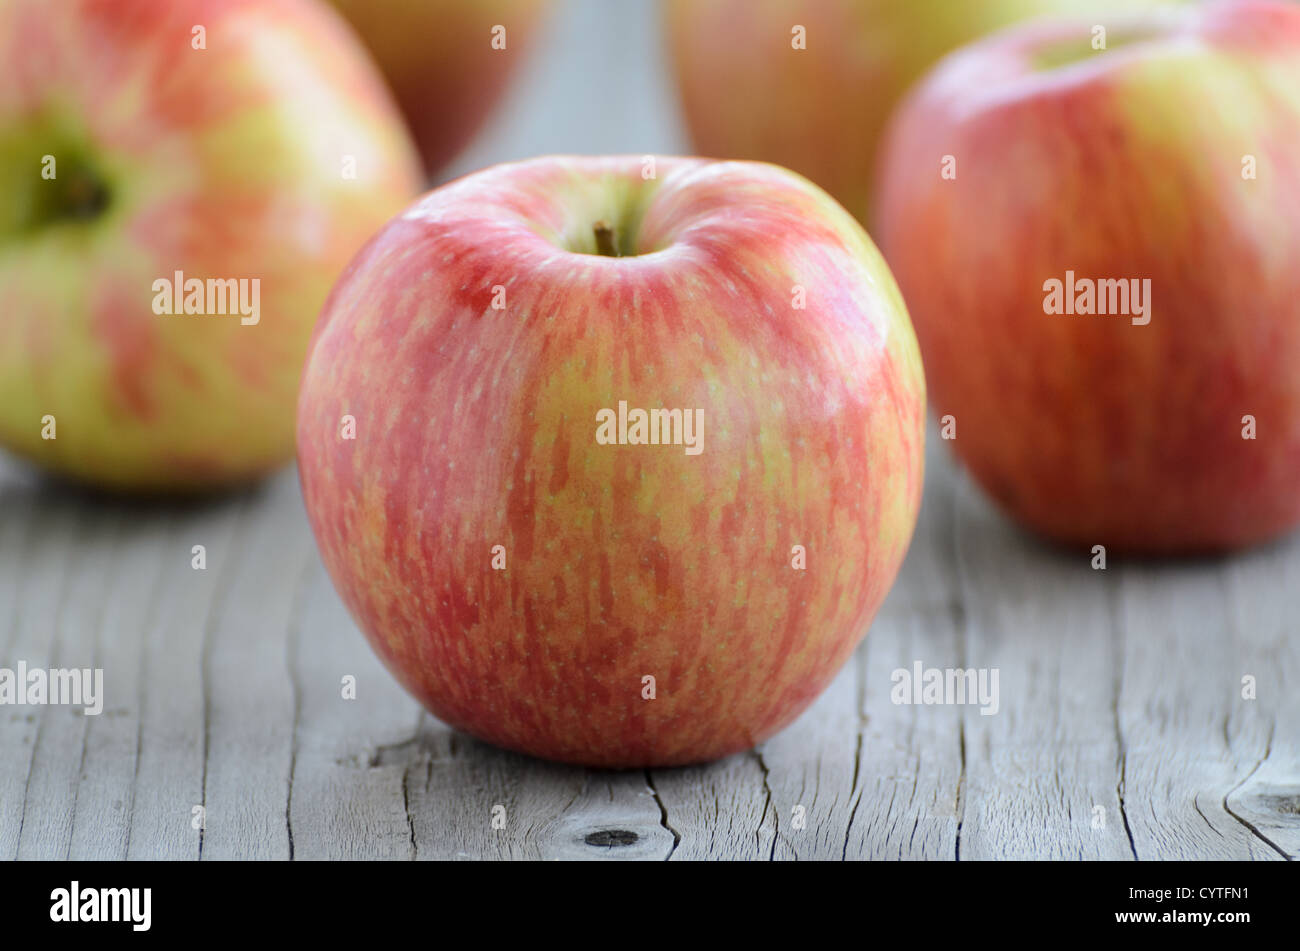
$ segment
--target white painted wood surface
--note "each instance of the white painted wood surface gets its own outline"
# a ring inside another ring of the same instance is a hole
[[[419,709],[380,666],[342,608],[317,557],[291,470],[250,491],[194,506],[131,504],[87,496],[0,465],[0,665],[103,667],[108,704],[97,718],[62,707],[0,707],[0,858],[516,858],[665,859],[1296,858],[1300,842],[1300,537],[1230,559],[1092,567],[1088,556],[1048,550],[996,515],[933,440],[923,517],[901,576],[865,642],[833,685],[799,721],[759,749],[704,768],[615,773],[568,768],[500,751],[446,729]],[[549,152],[683,152],[650,3],[575,0],[555,21],[514,96],[452,174],[501,160]],[[928,667],[998,668],[1001,710],[984,717],[975,706],[900,706],[890,702],[891,672],[919,661]],[[357,677],[357,700],[341,699],[340,680]],[[1241,679],[1257,678],[1257,700],[1242,699]],[[207,569],[190,567],[196,544],[207,549]],[[505,828],[492,828],[495,806],[505,809]]]

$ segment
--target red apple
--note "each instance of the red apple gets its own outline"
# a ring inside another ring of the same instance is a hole
[[[340,18],[315,3],[183,0],[0,0],[0,444],[69,477],[121,489],[195,489],[247,480],[293,457],[294,407],[302,361],[315,318],[339,272],[375,230],[419,191],[417,157],[379,76]]]
[[[357,31],[386,76],[419,147],[428,174],[433,175],[450,162],[470,141],[501,97],[529,49],[552,0],[331,0]]]
[[[669,39],[684,110],[697,155],[771,161],[804,174],[829,191],[864,223],[869,220],[869,200],[879,145],[889,116],[908,88],[945,54],[990,32],[1031,17],[1079,12],[1104,19],[1126,10],[1160,5],[1171,0],[667,0],[665,8]]]
[[[1300,8],[1285,4],[1240,1],[1110,24],[1107,52],[1095,52],[1088,21],[1034,25],[995,37],[958,54],[931,76],[899,114],[882,168],[879,235],[916,321],[936,413],[955,417],[954,449],[992,496],[1019,521],[1062,543],[1168,554],[1228,549],[1274,537],[1300,520]]]
[[[545,757],[600,766],[647,766],[703,761],[748,748],[788,723],[825,687],[859,642],[896,574],[914,526],[922,485],[924,382],[907,313],[877,250],[852,218],[817,187],[776,166],[681,159],[549,158],[491,168],[434,191],[384,229],[345,272],[325,308],[306,363],[299,407],[299,460],[305,502],[327,569],[361,629],[402,684],[443,721],[495,744]]]

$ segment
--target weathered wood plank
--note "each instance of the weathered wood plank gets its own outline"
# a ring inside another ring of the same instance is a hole
[[[1227,694],[1231,704],[1230,735],[1244,731],[1255,737],[1266,729],[1265,750],[1257,765],[1227,794],[1223,807],[1272,848],[1292,859],[1300,859],[1300,687],[1300,651],[1297,647],[1297,619],[1300,609],[1300,538],[1293,538],[1259,551],[1245,554],[1227,567],[1230,630],[1241,649],[1239,678]],[[1255,677],[1257,700],[1243,699],[1241,677]]]
[[[549,763],[498,750],[451,731],[431,717],[424,716],[416,742],[421,752],[421,761],[408,776],[408,791],[418,858],[427,859],[588,859],[663,858],[672,850],[672,835],[659,824],[659,812],[641,774],[633,772],[599,772]]]
[[[1120,754],[1115,721],[1116,658],[1110,604],[1113,573],[1092,569],[1090,553],[1053,550],[1027,535],[999,515],[968,481],[961,489],[956,534],[957,560],[966,610],[966,636],[959,667],[998,669],[1000,700],[998,713],[986,717],[977,706],[963,708],[962,728],[965,763],[958,853],[961,858],[1037,858],[1133,859],[1120,807]]]
[[[1129,810],[1134,844],[1138,857],[1197,858],[1282,858],[1282,853],[1229,810],[1226,800],[1269,759],[1275,720],[1287,702],[1285,688],[1275,675],[1294,664],[1294,644],[1280,651],[1279,626],[1268,623],[1252,605],[1257,599],[1285,603],[1285,589],[1271,586],[1266,557],[1256,553],[1237,560],[1217,559],[1188,563],[1127,567],[1121,592],[1119,621],[1123,630],[1123,680],[1119,710],[1126,749],[1124,767],[1127,798],[1143,807]],[[1257,701],[1241,700],[1241,678],[1248,673],[1258,677],[1263,692]],[[1300,772],[1294,745],[1273,762],[1270,772],[1290,758],[1289,785],[1295,788]],[[1298,560],[1300,549],[1288,545],[1288,558]],[[1236,590],[1226,582],[1230,572],[1236,575]],[[1289,822],[1294,837],[1300,822]]]
[[[209,505],[175,513],[163,547],[157,553],[161,574],[148,609],[141,647],[137,657],[139,694],[135,702],[138,736],[134,779],[129,802],[130,814],[126,853],[129,859],[197,859],[202,828],[194,809],[203,806],[205,711],[203,651],[206,623],[223,594],[222,578],[233,558],[232,549],[239,520],[258,502],[252,493],[215,500]],[[206,568],[194,569],[193,547],[204,545]]]
[[[6,526],[0,564],[9,580],[3,591],[9,603],[3,623],[4,648],[0,665],[15,670],[21,662],[32,668],[48,667],[55,652],[60,610],[71,581],[68,560],[82,526],[76,505],[48,506],[41,504],[51,493],[25,480],[6,486],[3,494]],[[0,708],[0,855],[9,858],[32,854],[32,848],[21,848],[28,814],[28,793],[34,777],[40,789],[47,767],[41,753],[42,742],[51,727],[46,715],[70,717],[69,709],[21,704]],[[57,855],[58,843],[49,843],[47,855]],[[58,792],[55,801],[66,801],[66,795]],[[32,820],[41,825],[39,809]]]
[[[918,660],[926,667],[949,666],[958,655],[964,616],[952,545],[958,481],[932,426],[927,435],[925,499],[911,547],[899,577],[858,656],[864,669],[860,708],[864,720],[858,763],[859,778],[852,820],[842,853],[845,858],[876,859],[951,859],[955,854],[961,771],[960,714],[959,708],[897,704],[892,696],[894,670],[911,670]]]
[[[139,507],[120,512],[122,523],[112,546],[103,546],[98,561],[110,579],[98,625],[85,632],[93,651],[95,666],[104,668],[104,706],[99,716],[87,717],[81,767],[71,814],[72,828],[68,856],[77,859],[121,859],[127,856],[141,727],[139,701],[144,691],[142,657],[149,616],[157,602],[167,560],[164,553],[176,547],[176,522],[168,511]]]
[[[116,558],[114,538],[122,513],[97,509],[76,496],[57,494],[77,523],[77,534],[65,550],[66,577],[51,624],[49,650],[37,658],[25,657],[30,667],[94,669],[107,663],[96,655],[94,636],[109,587],[114,581]],[[87,746],[89,725],[99,718],[85,715],[81,708],[51,704],[37,710],[38,729],[25,793],[23,822],[18,858],[37,858],[50,854],[65,856],[70,852],[73,812],[69,805],[75,805]]]
[[[203,682],[206,711],[204,798],[206,817],[201,854],[203,858],[289,858],[291,850],[288,810],[296,700],[289,672],[288,635],[301,600],[312,542],[299,501],[297,482],[292,472],[282,474],[265,486],[254,517],[245,518],[223,569],[222,590],[209,619],[204,643]]]
[[[290,673],[298,701],[295,713],[292,779],[288,814],[296,859],[415,858],[415,851],[403,782],[412,764],[396,753],[413,734],[420,716],[419,707],[388,674],[352,622],[333,589],[318,556],[311,555],[301,608],[290,640]],[[343,678],[355,677],[355,699],[344,698]]]

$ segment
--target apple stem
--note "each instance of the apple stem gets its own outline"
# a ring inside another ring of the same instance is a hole
[[[614,231],[604,220],[596,222],[593,227],[594,231],[597,251],[600,255],[612,257],[620,257],[616,244]]]

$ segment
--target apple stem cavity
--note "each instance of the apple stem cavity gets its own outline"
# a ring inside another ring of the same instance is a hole
[[[36,180],[20,191],[15,200],[4,209],[8,214],[0,214],[0,233],[30,234],[53,225],[72,222],[89,222],[104,214],[111,201],[110,191],[90,168],[69,162],[66,170],[61,169],[57,179]]]
[[[597,251],[600,256],[616,257],[620,256],[616,243],[615,232],[604,220],[596,222],[593,226]]]
[[[107,190],[93,175],[84,170],[78,169],[67,185],[62,211],[64,217],[80,220],[92,219],[104,211],[108,202]]]

